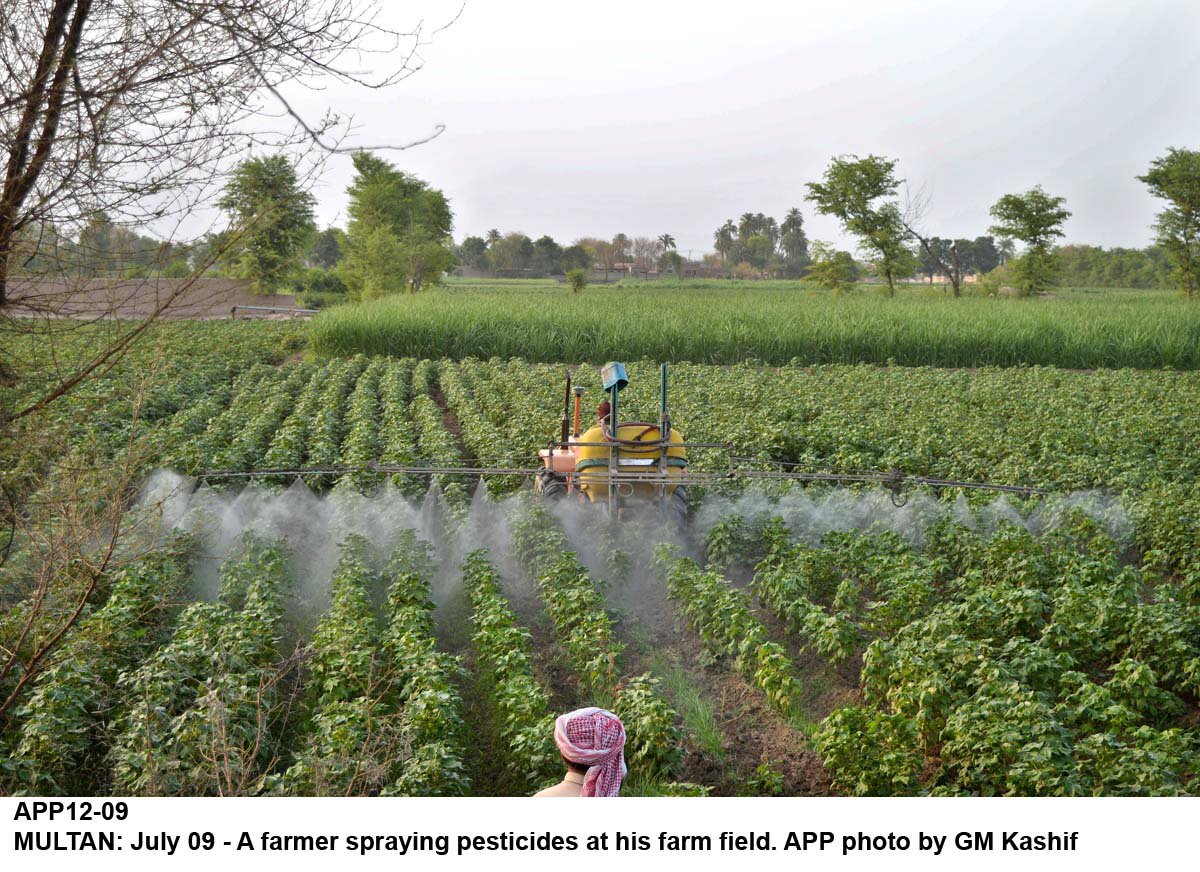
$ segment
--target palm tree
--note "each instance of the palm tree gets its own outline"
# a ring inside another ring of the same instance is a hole
[[[803,228],[803,217],[801,212],[797,207],[792,207],[786,214],[781,226],[781,231],[786,235]]]
[[[664,250],[674,250],[676,247],[676,242],[673,236],[668,233],[664,233],[658,237],[658,242]]]
[[[786,259],[792,264],[800,264],[808,258],[808,243],[803,228],[803,216],[798,208],[793,208],[788,211],[780,227],[781,232],[780,243]]]
[[[754,234],[755,226],[755,217],[751,212],[741,214],[738,225],[738,237],[743,240],[747,239]]]
[[[490,248],[492,246],[502,238],[498,229],[493,228],[486,233],[486,240]]]
[[[1011,259],[1015,253],[1015,246],[1014,241],[1010,238],[1001,237],[997,243],[997,247],[1001,256],[1000,261],[1002,266],[1007,264]]]
[[[779,241],[780,234],[779,227],[775,219],[771,217],[764,217],[760,232],[768,239],[772,253],[777,250]]]
[[[732,220],[728,218],[723,225],[714,232],[714,247],[724,260],[728,260],[730,254],[733,248],[735,235],[737,229]]]

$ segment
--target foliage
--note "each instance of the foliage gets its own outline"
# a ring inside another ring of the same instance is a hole
[[[475,269],[482,270],[488,266],[487,256],[487,241],[481,237],[475,236],[467,236],[458,248],[458,257],[460,262]]]
[[[670,779],[682,758],[682,732],[676,727],[677,714],[658,693],[658,681],[646,673],[624,681],[618,680],[618,661],[624,648],[614,635],[613,622],[604,608],[604,597],[575,552],[571,551],[564,533],[544,507],[537,507],[513,524],[513,547],[535,577],[558,638],[566,649],[574,671],[585,687],[585,695],[599,705],[611,707],[623,720],[627,735],[627,762],[643,778]]]
[[[491,702],[497,712],[499,733],[507,748],[505,768],[514,781],[532,790],[554,782],[559,772],[559,756],[553,742],[554,715],[549,712],[549,696],[533,675],[529,649],[529,632],[518,625],[500,589],[498,576],[482,549],[469,554],[463,566],[463,576],[471,605],[472,640],[478,652],[480,670],[491,686]]]
[[[297,295],[299,301],[309,297],[317,299],[330,298],[340,298],[344,301],[348,300],[348,290],[339,273],[332,269],[318,267],[306,269],[294,275],[290,283],[292,292]]]
[[[306,738],[289,769],[267,785],[272,792],[294,795],[338,795],[380,793],[387,795],[463,795],[468,785],[463,762],[461,700],[455,684],[461,669],[458,659],[435,650],[427,577],[431,567],[428,546],[404,530],[383,574],[388,583],[385,630],[379,633],[370,599],[372,589],[383,580],[371,566],[369,543],[360,536],[351,536],[342,544],[339,562],[331,584],[331,606],[314,632],[309,669],[313,715]]]
[[[1167,207],[1157,215],[1155,230],[1158,243],[1167,253],[1173,268],[1171,278],[1190,299],[1200,288],[1200,151],[1186,149],[1170,148],[1165,156],[1155,159],[1146,175],[1137,178],[1147,185],[1153,195],[1166,201]]]
[[[809,278],[820,286],[840,295],[854,286],[858,278],[858,267],[850,253],[836,250],[826,243],[815,241],[812,246],[812,261],[809,271]]]
[[[437,366],[433,361],[423,360],[414,365],[412,382],[412,396],[409,412],[415,425],[417,441],[417,455],[424,464],[430,466],[451,466],[462,465],[463,459],[457,441],[444,425],[440,408],[431,396],[437,373]],[[451,473],[435,475],[433,479],[441,488],[445,501],[453,514],[464,511],[469,500],[463,477]]]
[[[255,793],[275,757],[287,706],[278,647],[282,635],[283,598],[290,579],[282,546],[245,533],[240,554],[225,562],[221,585],[221,603],[194,603],[183,612],[170,642],[117,681],[121,697],[128,701],[115,718],[115,740],[110,754],[114,792],[144,795],[225,795]]]
[[[311,266],[328,274],[342,259],[345,240],[345,233],[341,229],[331,226],[316,234],[308,253],[308,261]]]
[[[915,257],[905,244],[907,233],[898,205],[893,199],[899,183],[894,176],[895,161],[872,155],[862,158],[852,155],[834,159],[826,170],[822,182],[808,184],[808,200],[814,203],[819,213],[836,217],[848,233],[857,237],[863,250],[875,261],[878,272],[885,280],[890,294],[895,295],[895,280],[910,275],[917,269]]]
[[[123,569],[111,582],[111,591],[105,604],[84,618],[37,683],[35,690],[17,716],[22,725],[15,752],[9,762],[16,772],[0,766],[0,785],[12,777],[19,788],[37,794],[80,795],[108,782],[103,757],[113,739],[109,713],[118,708],[117,683],[122,672],[136,667],[165,638],[186,578],[186,563],[193,543],[182,538],[160,552],[153,553]]]
[[[1169,287],[1169,268],[1167,252],[1161,247],[1154,246],[1143,249],[1119,248],[1105,249],[1099,246],[1079,245],[1067,245],[1054,248],[1061,284],[1071,287],[1115,287],[1148,289]]]
[[[777,796],[783,793],[784,787],[784,777],[782,772],[775,768],[769,760],[765,759],[756,766],[754,773],[746,781],[746,788],[749,795],[756,796]]]
[[[575,268],[567,271],[567,279],[573,293],[581,293],[587,284],[587,277],[585,269],[579,268]]]
[[[387,162],[366,152],[354,153],[353,160],[356,175],[349,189],[349,221],[339,272],[354,299],[370,299],[406,289],[416,292],[426,283],[436,284],[453,263],[451,244],[452,215],[445,196],[416,177],[398,170]]]
[[[1063,206],[1065,198],[1046,194],[1039,185],[1025,193],[1003,195],[989,211],[995,222],[990,231],[1002,237],[1019,240],[1025,244],[1026,250],[1012,265],[1019,290],[1025,295],[1041,292],[1055,283],[1057,276],[1057,263],[1051,250],[1054,239],[1064,236],[1060,226],[1072,215]]]
[[[713,233],[714,247],[722,262],[735,265],[734,273],[742,263],[753,270],[795,277],[801,276],[808,264],[808,241],[803,228],[803,217],[799,209],[791,208],[782,223],[762,213],[744,213],[736,224],[729,218]]]
[[[275,291],[299,264],[315,233],[313,214],[314,197],[301,188],[294,166],[284,154],[245,159],[236,167],[217,205],[232,217],[237,235],[236,243],[229,255],[235,274],[252,279],[259,291]]]
[[[718,573],[702,571],[690,558],[675,558],[668,546],[661,546],[655,558],[666,574],[669,595],[712,654],[731,658],[734,666],[764,692],[771,704],[784,713],[790,713],[799,700],[801,685],[793,666],[779,645],[768,640],[766,628],[752,613],[748,598],[743,591],[734,588]]]
[[[591,268],[593,263],[593,258],[583,246],[577,244],[564,248],[561,259],[562,268],[567,271],[568,277],[571,271],[578,270],[584,270],[585,272]]]
[[[883,633],[865,648],[861,678],[865,705],[838,709],[821,725],[817,744],[838,786],[857,794],[1130,795],[1182,793],[1198,771],[1197,734],[1182,723],[1187,708],[1178,694],[1194,695],[1196,676],[1191,666],[1200,652],[1199,614],[1177,598],[1172,585],[1120,564],[1114,543],[1077,518],[1039,542],[1024,530],[1003,526],[993,536],[981,536],[955,525],[943,524],[931,536],[928,568],[941,576],[936,585],[926,585],[916,612],[909,608],[872,632]],[[799,563],[785,555],[761,575],[798,573],[800,578],[814,577],[801,568],[819,558],[809,549],[798,551]],[[923,559],[887,544],[863,540],[867,549],[882,550],[889,561]],[[893,568],[876,574],[875,587],[904,591]],[[836,563],[849,542],[835,542],[824,564]],[[778,604],[778,581],[763,586],[763,597]],[[866,614],[850,615],[865,631],[872,628]]]

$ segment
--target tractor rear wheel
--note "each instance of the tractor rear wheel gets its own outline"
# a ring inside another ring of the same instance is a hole
[[[566,495],[567,491],[566,484],[560,480],[547,470],[538,474],[536,482],[536,490],[545,499],[556,501]]]
[[[678,486],[667,499],[665,506],[666,514],[670,522],[682,529],[686,526],[690,515],[690,510],[685,486]]]

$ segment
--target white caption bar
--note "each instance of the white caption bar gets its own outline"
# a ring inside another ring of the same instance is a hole
[[[1192,864],[1200,799],[628,799],[594,802],[511,799],[185,799],[0,800],[0,868],[18,870],[221,870],[299,870],[492,869],[563,869],[565,864],[615,863],[625,870],[663,870],[687,864],[753,864],[756,871],[773,869],[1012,870],[1121,868],[1156,863]]]

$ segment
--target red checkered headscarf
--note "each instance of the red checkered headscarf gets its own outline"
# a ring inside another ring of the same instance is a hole
[[[555,722],[554,737],[556,745],[564,758],[573,763],[588,766],[581,795],[585,797],[614,797],[618,795],[621,783],[627,772],[623,752],[625,741],[625,731],[621,720],[611,712],[595,707],[587,707],[559,716]]]

